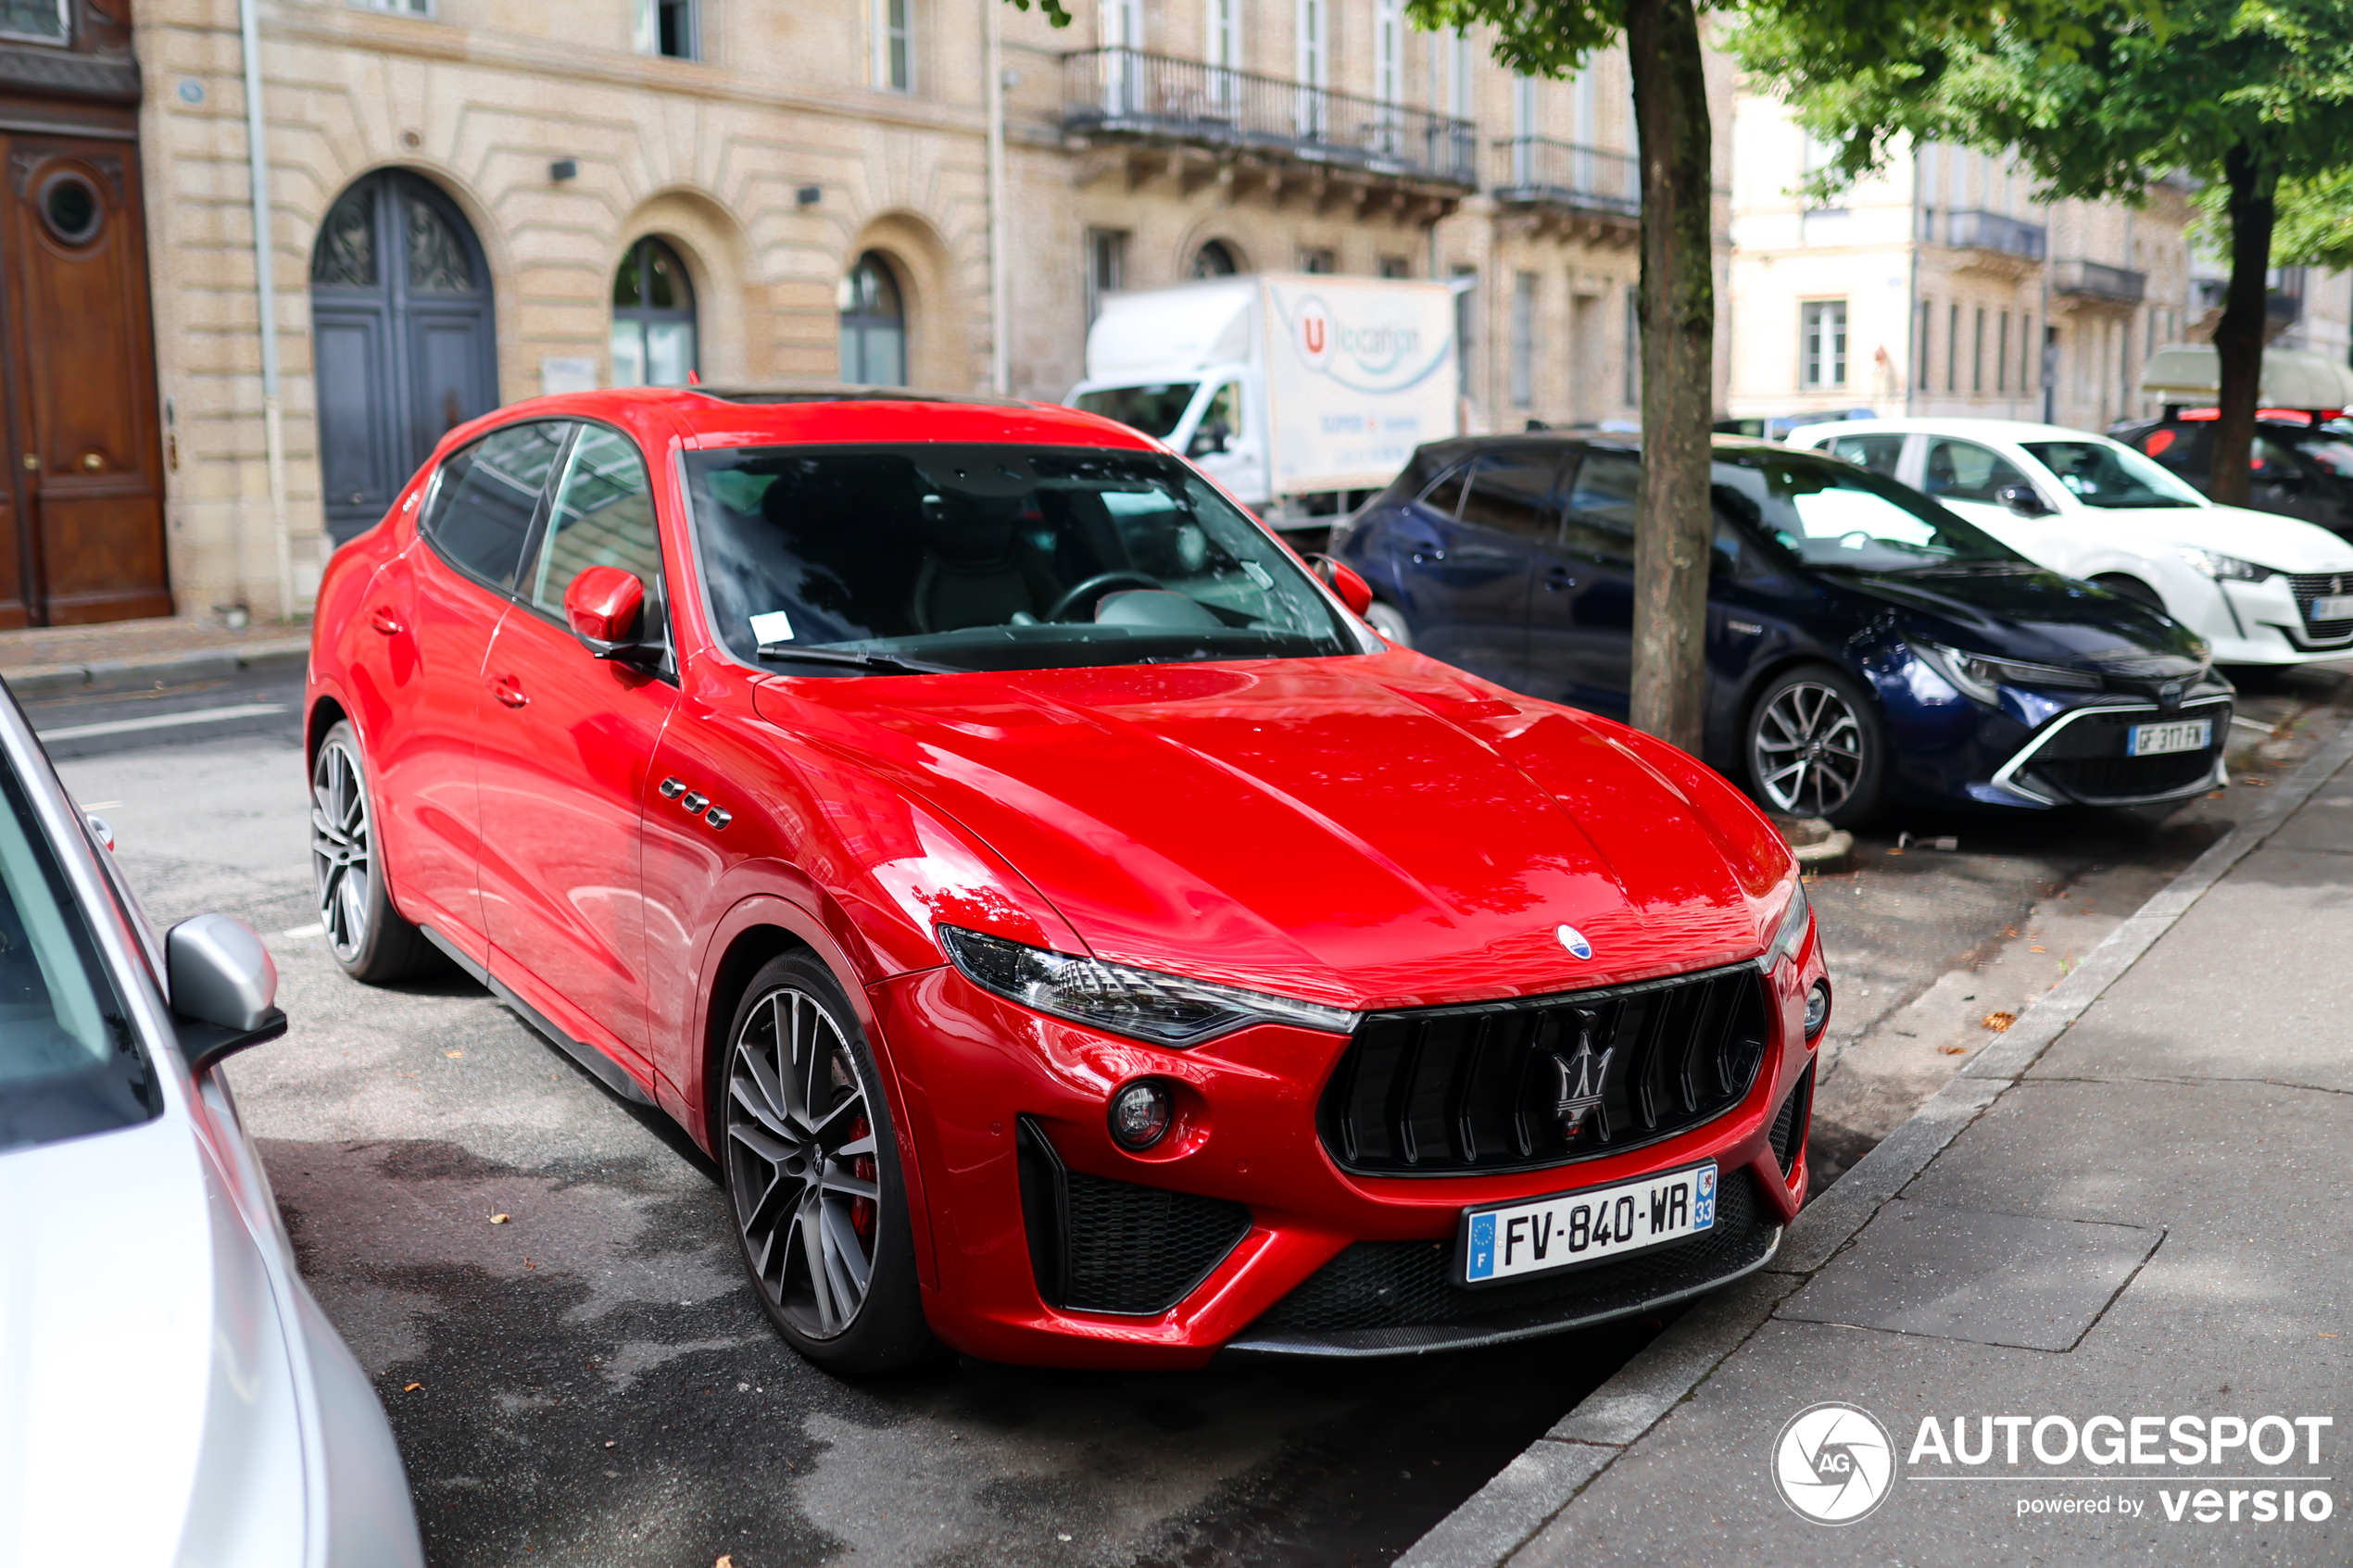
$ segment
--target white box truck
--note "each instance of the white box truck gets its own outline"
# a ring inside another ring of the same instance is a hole
[[[1277,527],[1327,527],[1363,494],[1388,485],[1419,445],[1461,433],[1453,291],[1444,283],[1311,274],[1228,276],[1105,296],[1087,341],[1086,378],[1069,395],[1074,406],[1120,420],[1167,443]]]

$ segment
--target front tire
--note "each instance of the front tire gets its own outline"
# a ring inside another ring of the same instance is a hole
[[[777,1331],[806,1359],[837,1375],[866,1375],[897,1370],[920,1361],[934,1346],[921,1306],[908,1201],[880,1073],[846,995],[823,964],[803,952],[772,960],[752,978],[729,1026],[723,1085],[721,1160],[744,1261],[757,1296]]]
[[[316,902],[331,951],[344,972],[365,984],[380,985],[410,977],[432,966],[437,956],[417,927],[402,917],[393,902],[373,829],[375,819],[361,747],[351,722],[341,721],[329,730],[314,756],[311,770],[311,839]]]
[[[1769,684],[1754,703],[1744,728],[1743,751],[1752,789],[1771,810],[1793,816],[1826,819],[1841,828],[1860,825],[1875,815],[1882,802],[1887,745],[1876,705],[1855,681],[1831,666],[1811,665],[1787,671]]]

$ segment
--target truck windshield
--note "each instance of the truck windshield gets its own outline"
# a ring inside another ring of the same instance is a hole
[[[1378,651],[1319,588],[1293,555],[1174,457],[1106,449],[941,445],[738,448],[687,454],[686,466],[713,629],[736,658],[788,674],[825,676],[1312,657]]]
[[[1079,394],[1076,404],[1081,410],[1114,420],[1156,439],[1166,439],[1176,428],[1198,390],[1199,383],[1181,383],[1096,389]]]

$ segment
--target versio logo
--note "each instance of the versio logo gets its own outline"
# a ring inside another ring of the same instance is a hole
[[[1894,1487],[1894,1461],[1893,1442],[1886,1429],[1869,1411],[1834,1401],[1816,1404],[1799,1412],[1783,1428],[1773,1449],[1774,1480],[1785,1502],[1801,1516],[1818,1524],[1840,1525],[1855,1523],[1875,1511]]]

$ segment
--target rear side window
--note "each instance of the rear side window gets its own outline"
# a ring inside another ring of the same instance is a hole
[[[1554,532],[1551,495],[1559,465],[1555,455],[1532,453],[1491,455],[1478,460],[1458,520],[1528,539],[1550,539]]]
[[[1905,438],[1898,433],[1836,437],[1827,443],[1827,448],[1834,455],[1857,464],[1869,471],[1890,478],[1896,477]]]
[[[119,995],[99,962],[86,921],[12,770],[0,770],[6,805],[0,805],[0,1150],[132,1126],[157,1115],[161,1103],[152,1066],[136,1046]]]
[[[1597,451],[1588,453],[1579,466],[1567,503],[1565,542],[1569,549],[1601,559],[1631,562],[1640,481],[1640,461],[1627,454]]]
[[[422,529],[444,557],[470,574],[502,592],[514,589],[523,547],[549,472],[572,426],[565,421],[535,421],[497,430],[451,456],[443,465],[432,508]]]

